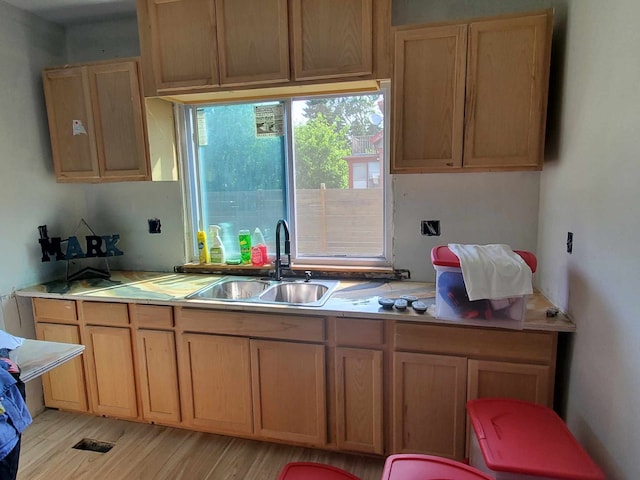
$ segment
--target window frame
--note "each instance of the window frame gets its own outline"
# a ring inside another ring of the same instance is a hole
[[[324,98],[376,93],[359,91],[335,93],[320,92],[316,94],[292,95],[252,98],[244,98],[238,101],[226,99],[222,101],[212,101],[205,104],[175,104],[176,129],[178,142],[178,157],[182,173],[181,178],[181,186],[183,201],[183,216],[185,233],[185,258],[187,263],[198,262],[198,253],[196,235],[197,230],[206,230],[202,217],[202,193],[199,186],[199,160],[195,140],[197,133],[197,108],[209,105],[241,103],[255,103],[271,101],[283,102],[285,109],[285,163],[284,168],[286,179],[285,210],[291,236],[291,254],[292,262],[297,265],[372,268],[391,267],[393,263],[392,240],[393,236],[392,207],[392,177],[390,173],[390,157],[391,135],[390,108],[391,94],[389,81],[380,81],[378,92],[384,95],[383,127],[384,131],[384,153],[382,162],[383,218],[383,254],[377,257],[298,256],[297,246],[295,173],[294,166],[294,143],[292,109],[292,101],[305,100],[317,97]]]

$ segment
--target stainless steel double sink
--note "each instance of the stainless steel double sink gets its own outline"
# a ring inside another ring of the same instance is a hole
[[[185,297],[189,299],[276,304],[284,304],[306,306],[322,306],[328,299],[340,282],[336,280],[287,280],[277,281],[269,279],[250,277],[230,277],[224,277],[201,289]]]

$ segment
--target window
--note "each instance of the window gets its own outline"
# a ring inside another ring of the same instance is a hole
[[[284,99],[236,103],[221,103],[183,107],[184,139],[194,139],[183,146],[185,192],[188,208],[186,227],[191,259],[197,259],[197,248],[194,237],[197,230],[208,231],[210,225],[220,225],[227,259],[239,259],[238,234],[240,230],[261,230],[271,257],[275,251],[275,226],[281,217],[288,221],[291,235],[292,257],[298,264],[389,265],[387,203],[389,183],[384,177],[388,170],[385,102],[386,88],[374,93]]]

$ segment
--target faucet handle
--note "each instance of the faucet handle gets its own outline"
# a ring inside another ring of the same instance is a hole
[[[312,272],[310,270],[306,270],[304,273],[305,277],[305,282],[309,282],[311,278]]]

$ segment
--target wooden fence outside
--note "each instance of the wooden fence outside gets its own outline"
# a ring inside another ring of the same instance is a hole
[[[383,189],[306,189],[296,191],[297,226],[297,246],[300,255],[354,256],[378,256],[382,254],[384,238],[383,207]],[[228,192],[208,195],[207,221],[206,225],[215,224],[223,226],[233,219],[242,219],[242,228],[253,230],[257,227],[261,228],[270,253],[275,250],[275,228],[277,220],[282,217],[284,210],[284,201],[281,191],[254,191],[252,192]],[[238,233],[230,228],[223,235],[236,237]],[[230,241],[226,238],[225,245]]]

